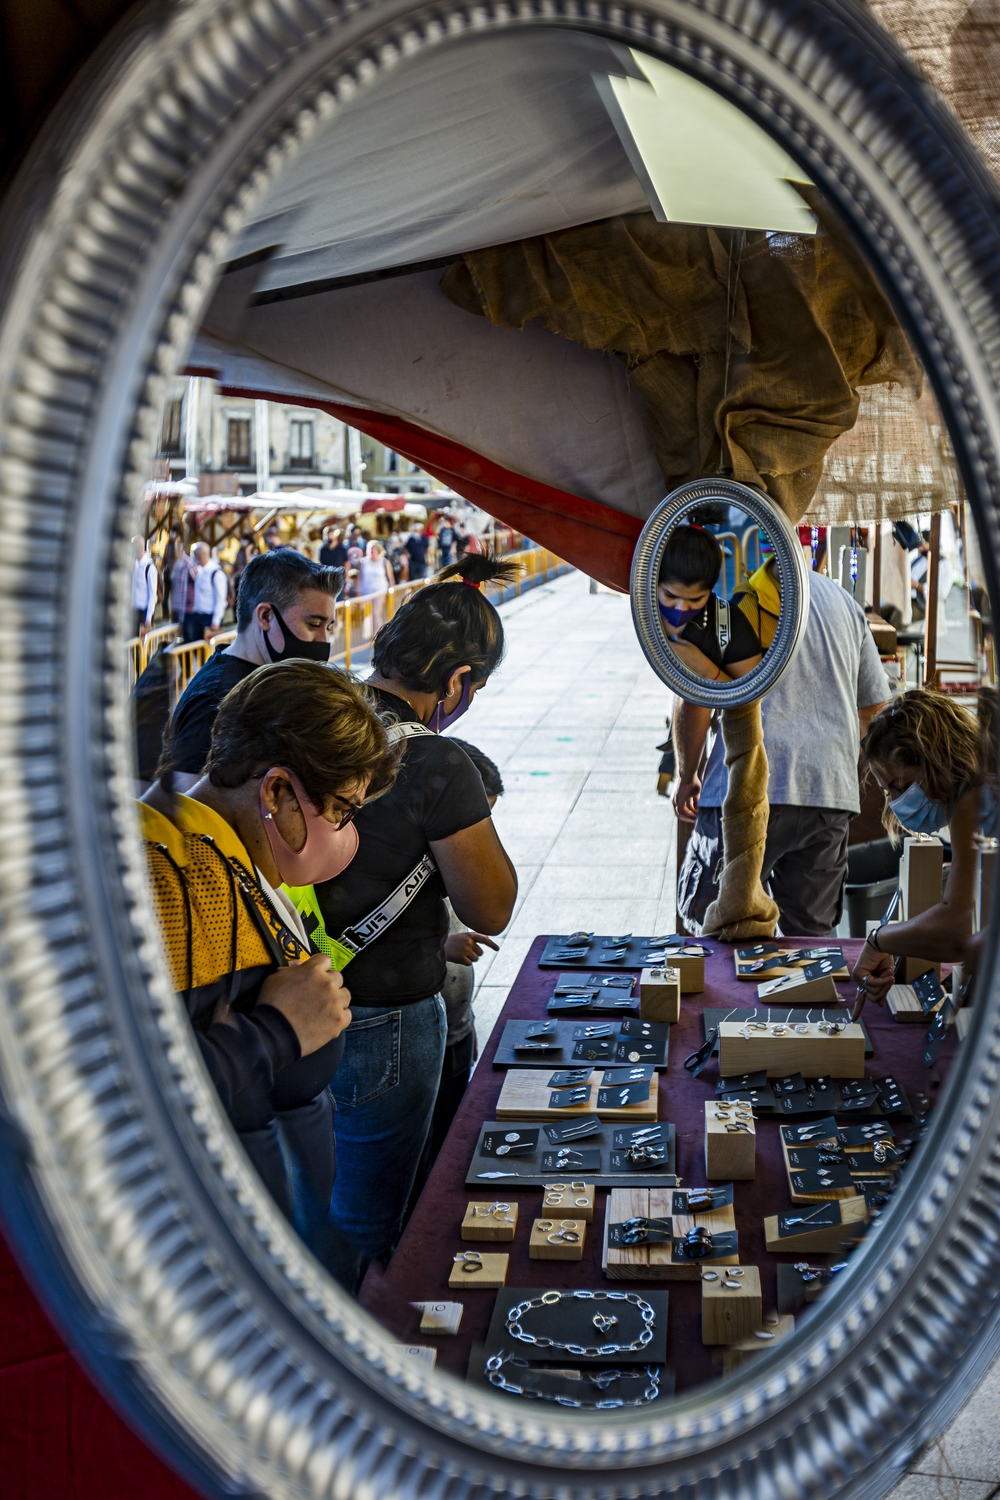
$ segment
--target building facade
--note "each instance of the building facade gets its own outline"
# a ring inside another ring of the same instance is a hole
[[[432,494],[447,487],[407,460],[321,410],[220,394],[217,383],[206,377],[188,377],[171,382],[164,404],[155,479],[196,478],[203,495],[218,493],[248,496],[260,490],[292,491],[304,488],[345,488],[391,494]]]

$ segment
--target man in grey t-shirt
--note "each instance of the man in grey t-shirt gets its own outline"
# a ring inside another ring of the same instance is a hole
[[[761,878],[780,908],[780,931],[786,935],[828,936],[840,921],[846,876],[849,821],[860,812],[858,764],[860,742],[870,721],[889,698],[889,684],[862,609],[846,591],[825,575],[812,574],[808,617],[800,652],[781,680],[761,702],[764,741],[769,763],[769,827]],[[673,734],[678,763],[674,804],[678,817],[695,824],[678,877],[677,915],[691,933],[701,932],[704,915],[716,895],[722,855],[721,812],[727,782],[721,733],[717,736],[702,779],[698,776],[712,711],[681,702],[676,711]]]

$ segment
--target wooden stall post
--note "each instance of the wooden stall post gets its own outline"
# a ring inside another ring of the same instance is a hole
[[[874,541],[872,579],[872,603],[874,615],[882,616],[881,599],[882,566],[883,554],[882,521],[876,521],[874,528]]]
[[[935,512],[931,519],[929,559],[925,613],[925,686],[933,688],[936,671],[939,568],[941,521],[940,512]]]

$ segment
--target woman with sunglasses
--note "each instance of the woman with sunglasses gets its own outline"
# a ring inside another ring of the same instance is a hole
[[[996,695],[992,689],[981,689],[975,715],[950,696],[922,688],[905,693],[872,721],[861,747],[863,761],[885,795],[883,822],[892,839],[898,842],[902,834],[934,834],[948,827],[951,847],[951,866],[940,902],[907,921],[883,923],[868,936],[854,970],[858,991],[855,1015],[859,1015],[867,998],[881,1005],[894,981],[894,958],[905,956],[935,961],[958,962],[969,960],[978,863],[976,835],[998,836],[996,713]]]
[[[359,847],[354,815],[366,797],[391,785],[398,755],[367,691],[347,674],[316,662],[292,660],[259,668],[230,691],[217,711],[204,775],[182,796],[160,780],[139,803],[152,895],[175,988],[183,1000],[207,1069],[236,1133],[273,1196],[317,1255],[325,1259],[336,1234],[328,1219],[335,1165],[330,1084],[344,1054],[343,1032],[351,1020],[350,995],[326,955],[314,951],[296,910],[278,887],[333,877],[348,865]]]
[[[334,1081],[338,1167],[332,1210],[334,1220],[362,1251],[362,1261],[387,1260],[395,1247],[433,1116],[446,1045],[447,1021],[440,990],[446,975],[447,895],[460,921],[477,934],[498,934],[509,921],[517,891],[516,873],[496,834],[481,776],[465,752],[441,733],[459,720],[502,659],[505,638],[499,614],[481,592],[482,583],[511,577],[511,568],[495,558],[476,554],[444,570],[437,580],[418,591],[376,635],[370,686],[382,714],[395,719],[404,747],[399,773],[389,792],[359,812],[360,851],[349,872],[292,897],[305,913],[316,944],[347,969],[353,1012],[343,1063]],[[346,1286],[353,1273],[343,1264],[333,1269]]]

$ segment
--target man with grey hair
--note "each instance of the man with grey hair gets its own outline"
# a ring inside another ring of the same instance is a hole
[[[203,668],[195,675],[177,703],[166,736],[161,764],[172,771],[174,789],[183,792],[198,780],[207,757],[212,730],[219,705],[231,688],[261,665],[294,657],[328,661],[335,620],[336,600],[344,582],[344,570],[324,567],[286,546],[253,557],[242,574],[238,598],[236,639],[226,648],[218,648]]]
[[[187,643],[205,639],[208,632],[215,632],[220,628],[228,603],[228,577],[207,544],[199,542],[194,544],[191,554],[197,569],[194,582],[194,606],[192,614],[187,616],[184,623],[184,638]]]

